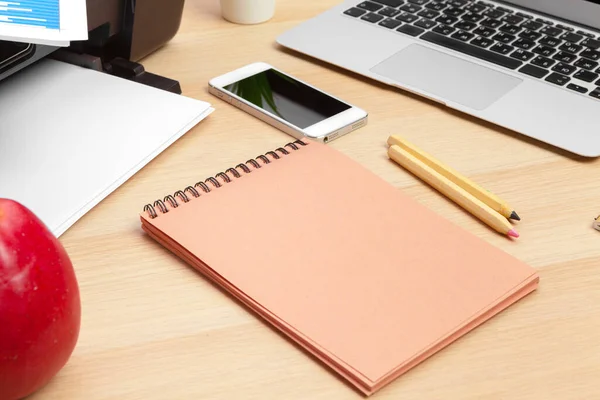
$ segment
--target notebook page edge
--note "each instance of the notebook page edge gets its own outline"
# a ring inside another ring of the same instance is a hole
[[[225,292],[238,302],[247,310],[251,312],[259,321],[263,322],[298,345],[308,353],[322,362],[330,369],[358,390],[366,395],[374,393],[373,387],[375,383],[333,354],[327,355],[328,351],[318,344],[312,341],[292,326],[282,320],[266,308],[259,310],[262,306],[234,285],[230,283],[206,264],[184,249],[177,250],[182,247],[172,239],[165,235],[144,218],[142,218],[142,228],[151,238],[159,243],[211,282],[216,288]],[[157,234],[155,230],[162,233]],[[262,311],[268,313],[263,315]],[[163,236],[169,238],[165,240]]]
[[[494,317],[534,292],[538,287],[539,278],[536,272],[524,281],[509,295],[498,302],[492,307],[485,311],[478,314],[474,318],[467,321],[456,330],[448,333],[448,334],[424,349],[406,362],[391,370],[374,385],[375,391],[385,386],[441,351],[459,339],[465,336]]]

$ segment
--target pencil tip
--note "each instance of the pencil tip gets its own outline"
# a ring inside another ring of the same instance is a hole
[[[518,214],[514,211],[513,210],[510,216],[510,220],[511,219],[515,220],[520,221],[521,219]]]
[[[512,237],[517,238],[520,236],[518,232],[514,229],[512,229],[508,232],[508,236]]]

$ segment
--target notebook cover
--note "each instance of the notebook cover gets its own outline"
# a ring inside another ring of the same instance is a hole
[[[301,344],[365,393],[372,393],[536,288],[539,277],[534,269],[434,213],[346,156],[323,144],[309,142],[248,173],[239,167],[218,187],[205,194],[196,186],[201,196],[184,201],[160,203],[154,219],[146,211],[140,215],[144,229],[158,241],[216,282],[280,330]]]

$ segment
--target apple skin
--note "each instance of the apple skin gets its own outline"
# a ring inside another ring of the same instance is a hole
[[[81,308],[79,288],[71,261],[62,245],[43,223],[27,208],[14,200],[0,198],[0,400],[17,400],[32,394],[48,383],[67,363],[77,343],[80,329]]]

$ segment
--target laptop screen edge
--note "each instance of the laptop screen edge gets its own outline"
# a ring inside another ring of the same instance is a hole
[[[580,24],[596,29],[600,30],[600,1],[596,0],[506,0],[503,2],[537,11]]]

